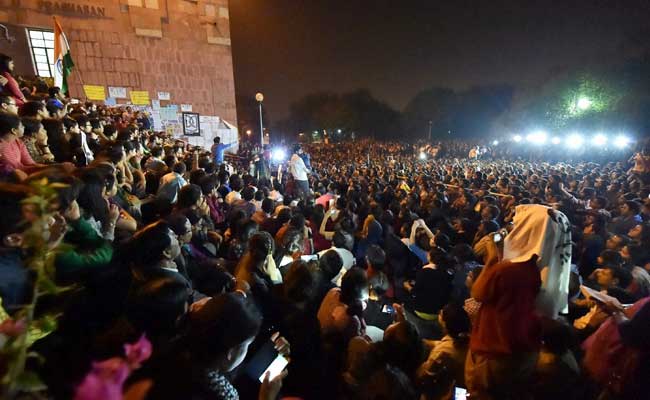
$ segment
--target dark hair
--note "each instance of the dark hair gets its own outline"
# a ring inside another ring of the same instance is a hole
[[[149,272],[157,268],[158,263],[164,258],[164,251],[168,249],[172,243],[169,235],[170,227],[165,221],[158,221],[147,226],[136,232],[126,245],[127,251],[123,254],[128,254],[129,260],[132,266],[139,270]]]
[[[154,148],[153,146],[150,152],[153,157],[158,157],[162,156],[163,152],[163,151],[162,147],[158,146],[154,146]]]
[[[78,201],[80,207],[92,216],[103,225],[107,223],[109,211],[107,204],[103,196],[103,190],[110,188],[114,185],[115,179],[113,175],[108,173],[105,169],[97,167],[92,167],[80,170],[80,178],[84,183],[83,187],[79,194]]]
[[[368,290],[368,281],[366,273],[363,269],[354,267],[347,271],[342,280],[341,287],[340,301],[349,306],[357,303],[362,296],[363,291]]]
[[[63,123],[59,120],[49,118],[51,119],[43,119],[41,122],[47,133],[48,139],[48,145],[56,160],[60,162],[69,160],[69,147],[64,138],[64,132]]]
[[[181,209],[185,208],[189,208],[196,205],[202,194],[201,188],[198,185],[190,184],[184,186],[178,191],[177,202],[177,208]]]
[[[254,187],[247,186],[246,187],[242,189],[241,193],[242,199],[246,201],[250,201],[254,199],[255,191],[253,188]]]
[[[471,330],[471,325],[469,317],[461,305],[452,302],[444,306],[442,310],[442,318],[445,324],[447,332],[454,340],[456,342],[466,344],[469,339],[469,333]]]
[[[170,229],[177,235],[180,236],[184,235],[188,232],[186,228],[186,222],[189,221],[186,215],[180,212],[175,211],[169,214],[165,219],[168,224]]]
[[[545,349],[558,356],[563,354],[570,349],[574,339],[571,327],[561,320],[559,319],[541,318],[542,338],[542,342]]]
[[[107,158],[111,163],[116,164],[120,162],[124,156],[124,149],[122,145],[115,142],[112,142],[103,148],[98,155]]]
[[[343,265],[343,261],[341,257],[336,250],[328,250],[320,257],[319,262],[319,268],[323,275],[323,278],[327,281],[331,281],[340,271]]]
[[[619,251],[611,250],[608,249],[601,252],[600,256],[603,260],[601,265],[612,266],[619,266],[623,263],[623,259]]]
[[[10,72],[9,69],[9,63],[14,59],[6,54],[0,53],[0,73]]]
[[[45,105],[39,101],[29,101],[22,105],[19,111],[19,115],[22,117],[36,117],[39,111],[45,109]]]
[[[17,129],[20,125],[21,121],[17,115],[11,114],[7,112],[0,112],[0,137],[3,137],[11,133],[13,129]]]
[[[384,266],[386,262],[386,255],[382,248],[377,245],[372,244],[368,247],[366,251],[366,255],[365,256],[368,263],[372,266],[373,270],[378,271],[384,271]]]
[[[4,239],[5,236],[13,233],[20,232],[27,227],[23,225],[21,201],[31,195],[31,188],[25,185],[12,184],[8,183],[0,182],[0,215],[2,215],[3,220],[0,226],[0,240]]]
[[[316,285],[317,282],[314,275],[305,262],[300,260],[295,260],[289,267],[284,279],[283,290],[286,299],[294,303],[298,303],[307,302],[313,299],[315,295]]]
[[[261,207],[264,212],[268,214],[272,213],[273,211],[274,206],[274,202],[272,199],[268,198],[264,198],[262,201]]]
[[[233,191],[239,191],[242,189],[243,185],[242,180],[239,176],[240,175],[233,174],[235,175],[230,176],[230,186]]]
[[[262,231],[255,234],[249,239],[248,244],[248,250],[252,258],[253,262],[257,264],[265,260],[268,255],[273,253],[275,249],[275,243],[272,236],[266,231]]]
[[[202,176],[199,181],[199,187],[200,185],[203,195],[207,195],[211,194],[213,190],[217,187],[218,183],[217,177],[212,174]]]
[[[203,366],[212,365],[216,359],[225,355],[228,350],[239,345],[248,339],[257,335],[261,326],[262,316],[252,301],[244,298],[240,293],[235,292],[218,295],[207,302],[199,310],[193,313],[187,336],[186,346],[192,355],[193,361]]]
[[[42,124],[40,120],[33,118],[25,117],[23,118],[22,119],[22,123],[25,129],[24,132],[24,136],[29,137],[33,136],[35,134],[39,131]]]
[[[640,204],[636,201],[632,200],[628,200],[624,203],[636,214],[638,214],[640,210]]]
[[[181,162],[176,162],[173,166],[172,171],[179,174],[184,174],[187,170],[185,163]]]
[[[185,313],[189,297],[186,282],[178,275],[169,274],[165,276],[154,278],[136,287],[128,296],[125,309],[129,321],[141,332],[146,332],[149,338],[167,334],[171,335],[175,332],[178,319]]]
[[[614,278],[618,280],[618,287],[625,289],[632,283],[633,277],[631,272],[621,267],[615,266],[605,266],[604,268],[610,270]]]
[[[221,138],[217,136],[218,137],[214,137],[213,142],[216,143],[220,143]]]

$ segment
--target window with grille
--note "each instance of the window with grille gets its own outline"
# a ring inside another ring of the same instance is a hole
[[[29,41],[36,74],[37,76],[44,77],[53,77],[54,75],[55,62],[54,55],[54,32],[49,30],[35,29],[28,28],[27,33]]]

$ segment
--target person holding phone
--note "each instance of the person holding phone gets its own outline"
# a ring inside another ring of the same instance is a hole
[[[243,362],[247,355],[249,347],[260,331],[262,317],[255,305],[240,291],[220,295],[209,300],[201,307],[190,314],[187,334],[177,341],[169,355],[162,355],[146,365],[138,379],[133,379],[134,385],[150,383],[145,398],[210,398],[222,400],[239,400],[239,392],[226,376]],[[270,371],[266,371],[262,377],[258,399],[263,400],[275,400],[282,386],[282,380],[288,375],[285,370],[272,377]],[[274,335],[272,339],[277,350],[282,354],[287,347],[278,335]]]

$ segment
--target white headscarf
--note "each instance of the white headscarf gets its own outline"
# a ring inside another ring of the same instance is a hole
[[[571,226],[567,217],[562,213],[544,205],[517,205],[514,220],[514,229],[505,237],[503,258],[512,262],[524,262],[529,260],[535,255],[539,256],[538,265],[541,269],[542,286],[537,299],[537,308],[540,314],[552,318],[557,318],[559,312],[567,312],[571,256]]]

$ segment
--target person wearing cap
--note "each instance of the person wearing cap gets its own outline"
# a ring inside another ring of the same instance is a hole
[[[295,181],[297,187],[298,193],[300,197],[305,197],[309,192],[309,187],[308,176],[309,170],[306,166],[301,156],[303,152],[302,148],[299,144],[294,147],[294,153],[291,158],[289,162],[289,172],[293,177]]]

